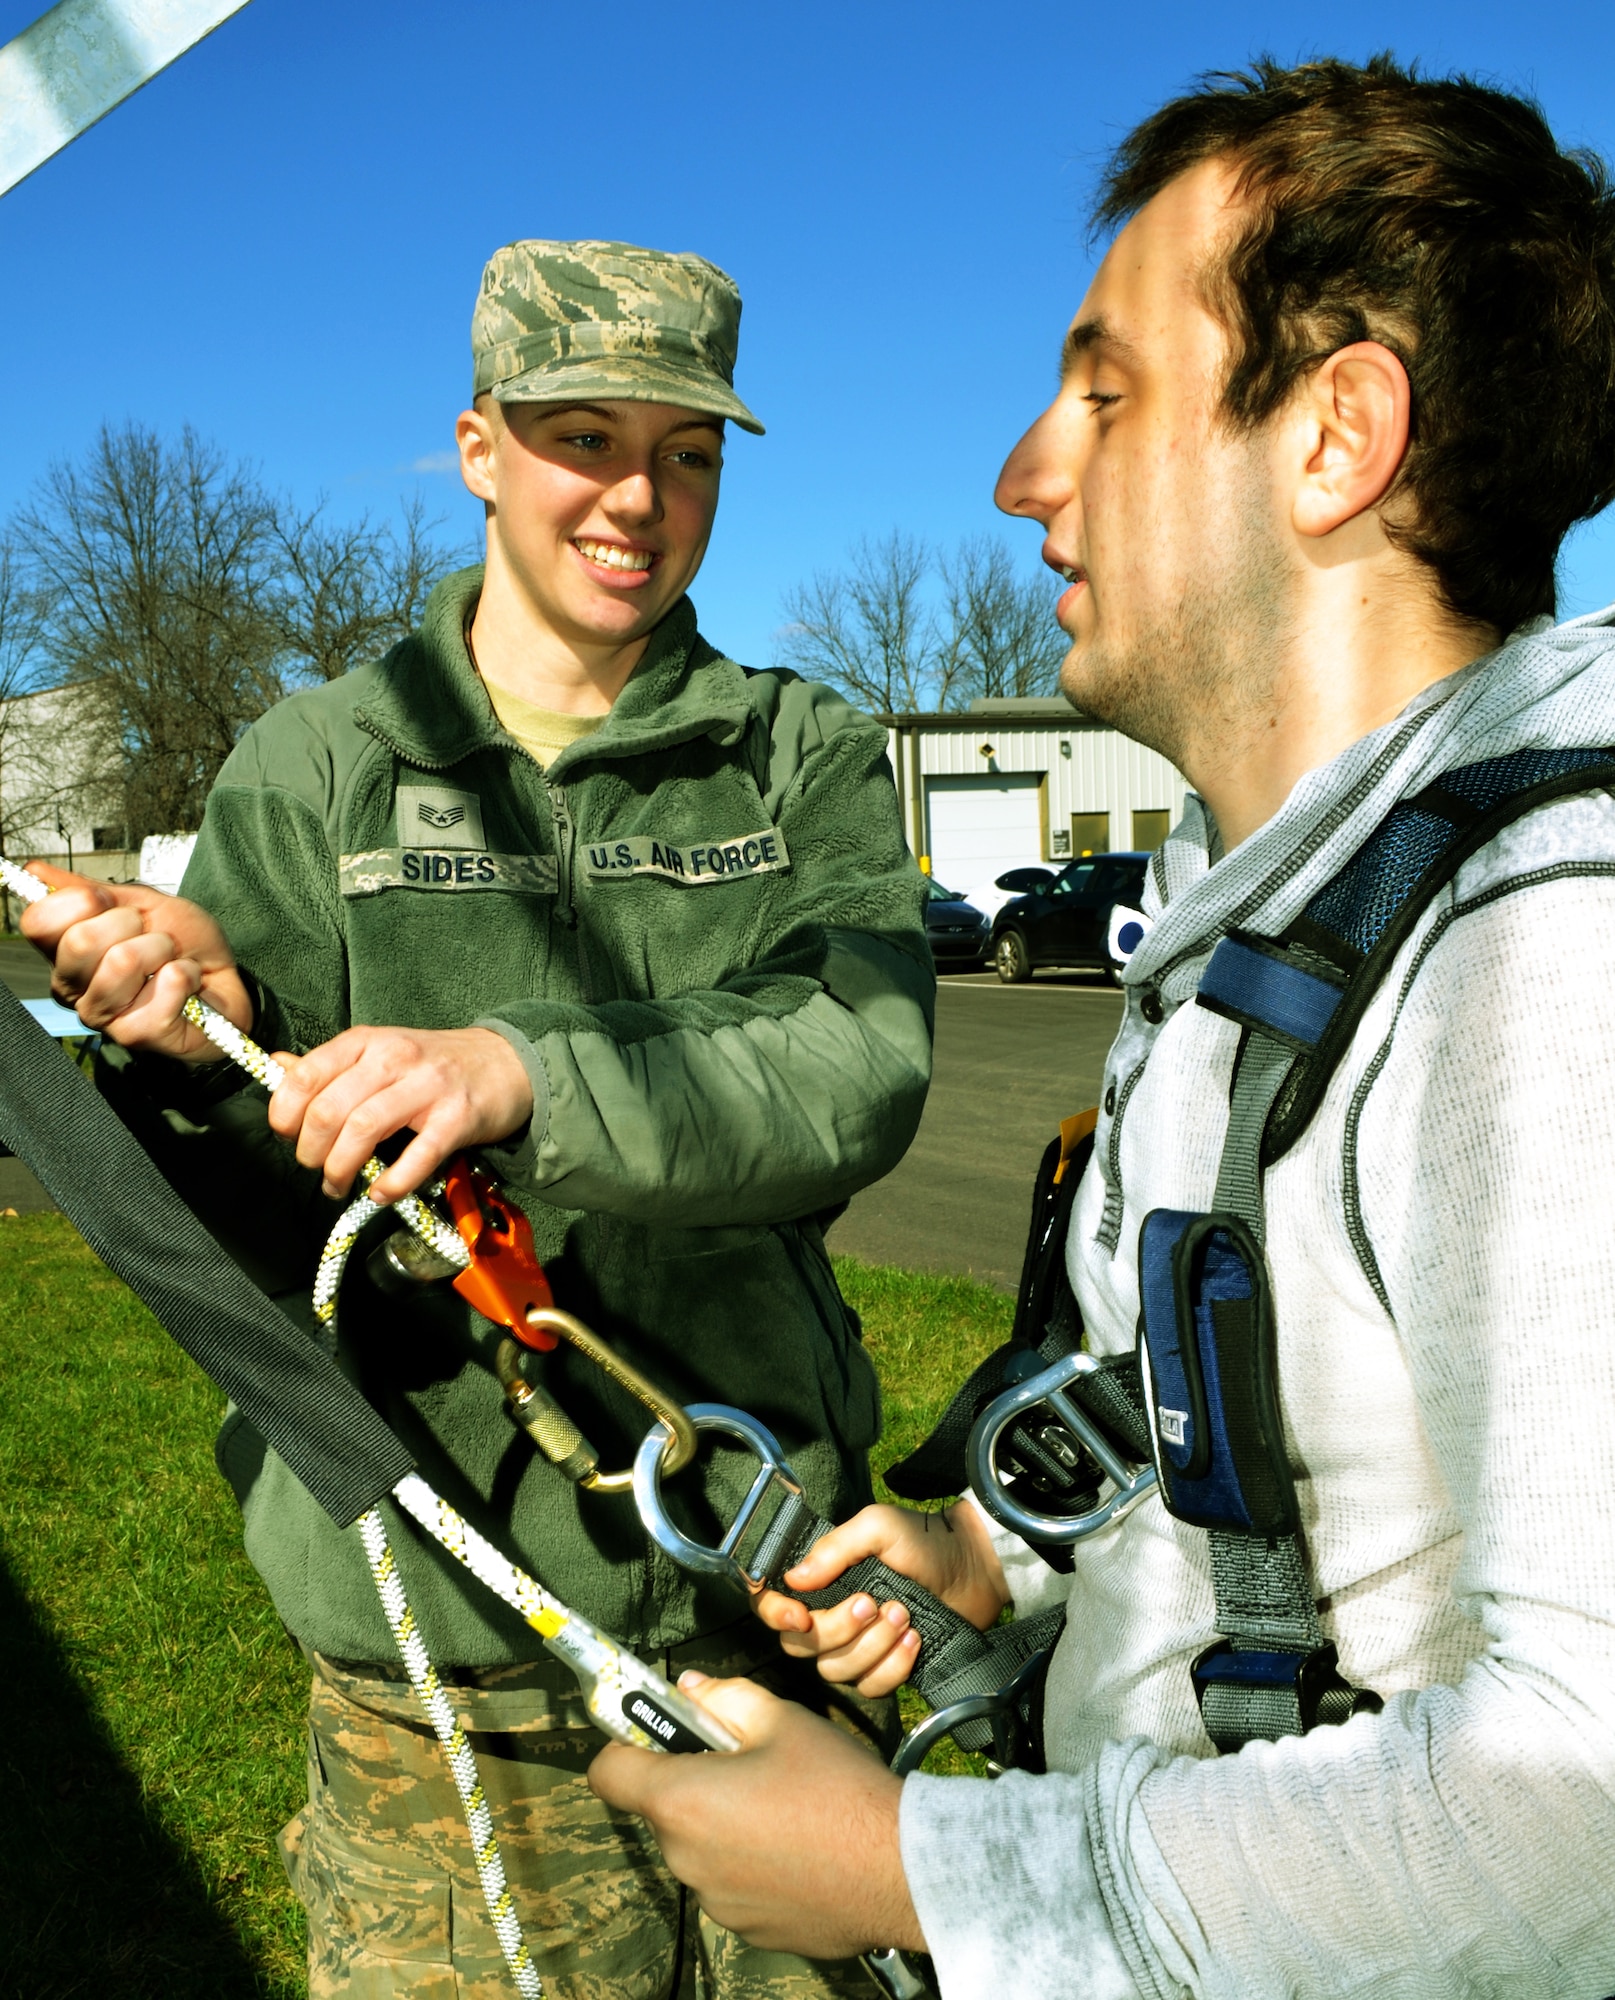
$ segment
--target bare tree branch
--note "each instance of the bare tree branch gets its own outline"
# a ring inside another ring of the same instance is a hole
[[[14,526],[40,623],[31,648],[57,682],[83,692],[74,709],[75,740],[87,783],[104,788],[104,773],[118,770],[121,802],[97,811],[124,826],[131,846],[148,833],[194,829],[217,773],[248,725],[295,687],[334,678],[377,656],[415,627],[431,584],[470,555],[440,545],[417,500],[396,527],[332,523],[323,504],[303,513],[266,491],[255,471],[185,430],[174,444],[133,425],[103,431],[82,463],[53,465]]]
[[[1054,598],[1046,587],[1017,573],[1010,550],[998,539],[978,538],[964,542],[940,565],[951,651],[956,656],[956,684],[974,696],[995,698],[1053,695],[1058,691],[1058,673],[1068,643],[1053,617]]]
[[[255,477],[188,430],[170,447],[152,431],[104,428],[81,469],[59,463],[48,472],[16,526],[48,610],[43,650],[62,682],[98,689],[97,720],[104,737],[123,752],[128,838],[197,826],[207,791],[243,729],[286,690],[279,639],[270,608],[272,507]]]
[[[435,539],[440,520],[427,521],[418,495],[405,507],[399,529],[374,526],[366,515],[348,525],[328,523],[323,499],[301,516],[282,506],[273,518],[272,533],[282,568],[273,593],[274,618],[289,659],[312,679],[331,681],[384,652],[418,626],[427,594],[444,573],[477,559],[473,550],[448,548]]]
[[[926,544],[895,532],[877,544],[862,540],[855,545],[848,570],[839,574],[816,573],[809,582],[790,591],[784,600],[788,623],[779,637],[777,660],[808,678],[829,681],[854,700],[881,713],[922,709],[937,697],[939,673],[947,671],[934,619],[921,594],[933,560]]]
[[[1046,587],[1018,572],[1009,549],[995,538],[966,541],[950,556],[936,558],[923,542],[895,533],[878,543],[856,543],[845,571],[816,575],[785,595],[787,623],[778,638],[777,660],[811,678],[827,680],[876,713],[960,709],[972,698],[1055,694],[1066,642],[1053,618],[1053,598]],[[927,603],[924,588],[934,574],[940,584],[940,606]]]

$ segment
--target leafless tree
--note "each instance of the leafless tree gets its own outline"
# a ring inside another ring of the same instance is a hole
[[[21,780],[26,730],[19,699],[29,687],[36,662],[40,623],[37,599],[25,587],[9,546],[0,542],[0,855],[10,852],[10,837],[19,822],[17,800],[26,787]],[[13,916],[9,897],[0,894],[0,929],[10,929]]]
[[[778,640],[778,661],[812,679],[827,680],[860,704],[879,712],[907,712],[946,704],[951,690],[952,660],[923,591],[934,561],[926,543],[895,532],[879,542],[858,541],[845,572],[816,573],[808,583],[790,590],[785,599],[787,622]]]
[[[87,719],[94,726],[93,690],[78,687],[51,689],[44,650],[45,608],[8,543],[0,539],[0,852],[16,858],[50,847],[63,819],[80,822],[117,811],[121,791],[118,769],[82,753],[78,728]],[[9,928],[16,913],[9,896],[0,894],[0,928]]]
[[[945,604],[945,621],[953,668],[951,685],[962,694],[991,698],[1051,696],[1057,693],[1059,669],[1068,644],[1053,616],[1054,595],[1044,583],[1018,572],[1008,547],[998,539],[979,538],[962,542],[953,556],[943,558],[939,565]]]
[[[282,650],[272,611],[274,509],[253,474],[186,429],[175,446],[132,424],[121,430],[104,428],[81,468],[62,463],[51,468],[17,523],[18,537],[49,607],[43,646],[60,680],[100,690],[99,726],[125,755],[128,838],[198,826],[207,791],[243,729],[285,691]]]
[[[972,697],[1053,694],[1065,645],[1054,621],[1051,594],[1018,572],[1008,548],[999,540],[975,539],[940,557],[924,542],[895,532],[880,542],[855,544],[846,570],[815,573],[811,581],[790,591],[784,601],[787,622],[778,637],[776,658],[810,677],[828,681],[868,708],[885,713],[962,708]],[[940,587],[938,601],[926,594],[933,578]]]
[[[276,622],[289,658],[313,679],[331,681],[382,653],[418,626],[428,592],[445,572],[477,559],[472,548],[448,549],[435,538],[441,521],[427,520],[418,497],[405,506],[399,527],[376,527],[367,516],[348,524],[330,522],[323,501],[305,515],[282,507],[273,525],[281,572],[274,596]]]
[[[440,546],[418,503],[406,509],[400,527],[333,523],[323,505],[302,512],[266,490],[255,471],[186,429],[175,443],[144,427],[104,428],[82,463],[53,465],[15,524],[16,540],[43,618],[37,650],[56,684],[81,691],[73,724],[85,770],[121,769],[121,805],[106,816],[123,823],[131,846],[147,833],[194,830],[219,769],[247,727],[295,687],[338,677],[414,629],[431,584],[465,555]]]
[[[13,702],[34,685],[40,669],[39,650],[42,628],[41,605],[36,593],[29,588],[8,542],[0,541],[0,758],[4,753],[6,732],[17,725]]]

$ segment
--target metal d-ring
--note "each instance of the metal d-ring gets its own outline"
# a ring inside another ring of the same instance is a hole
[[[694,1459],[698,1441],[690,1413],[654,1385],[581,1321],[559,1309],[534,1307],[524,1314],[529,1329],[549,1332],[568,1342],[595,1363],[605,1374],[650,1411],[656,1421],[650,1433],[661,1440],[657,1454],[658,1473],[676,1473]],[[634,1468],[605,1474],[595,1468],[577,1479],[577,1483],[589,1491],[609,1493],[625,1492],[635,1488],[637,1473]]]
[[[1022,1662],[1010,1679],[994,1692],[963,1697],[928,1714],[904,1736],[889,1765],[895,1776],[904,1777],[919,1769],[931,1749],[968,1721],[998,1718],[1013,1711],[1027,1686],[1046,1668],[1051,1648],[1044,1647]]]
[[[642,1523],[655,1544],[681,1566],[697,1573],[722,1576],[750,1591],[766,1580],[766,1561],[748,1568],[734,1552],[771,1492],[781,1505],[802,1505],[802,1489],[777,1440],[765,1426],[742,1410],[721,1404],[691,1404],[683,1413],[696,1433],[715,1430],[747,1446],[759,1462],[759,1470],[721,1542],[715,1547],[695,1542],[678,1528],[667,1512],[661,1489],[662,1474],[675,1468],[664,1454],[670,1433],[661,1422],[649,1429],[637,1452],[632,1473],[632,1489]]]
[[[973,1427],[966,1450],[970,1481],[975,1497],[993,1518],[1024,1538],[1056,1544],[1076,1543],[1122,1518],[1156,1489],[1157,1476],[1154,1464],[1128,1465],[1066,1391],[1082,1375],[1096,1372],[1100,1363],[1090,1354],[1076,1353],[1063,1358],[1038,1374],[1004,1391],[985,1408]],[[1044,1403],[1089,1453],[1116,1488],[1110,1496],[1090,1511],[1071,1517],[1042,1514],[1020,1505],[1004,1488],[996,1459],[998,1441],[1010,1424],[1027,1409]]]

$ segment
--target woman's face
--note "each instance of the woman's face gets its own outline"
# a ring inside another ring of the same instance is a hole
[[[695,578],[708,543],[720,492],[723,420],[674,406],[626,401],[499,405],[480,398],[478,408],[461,416],[457,429],[463,479],[471,492],[489,505],[489,557],[504,564],[520,591],[558,637],[577,647],[619,646],[642,637],[658,624]]]

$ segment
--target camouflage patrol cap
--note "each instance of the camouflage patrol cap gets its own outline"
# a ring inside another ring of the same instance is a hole
[[[494,253],[484,270],[472,324],[474,394],[489,393],[499,402],[559,402],[584,397],[666,403],[732,419],[746,430],[762,435],[763,428],[732,388],[741,306],[738,288],[720,268],[691,253],[665,253],[616,242],[527,240],[506,245]]]

